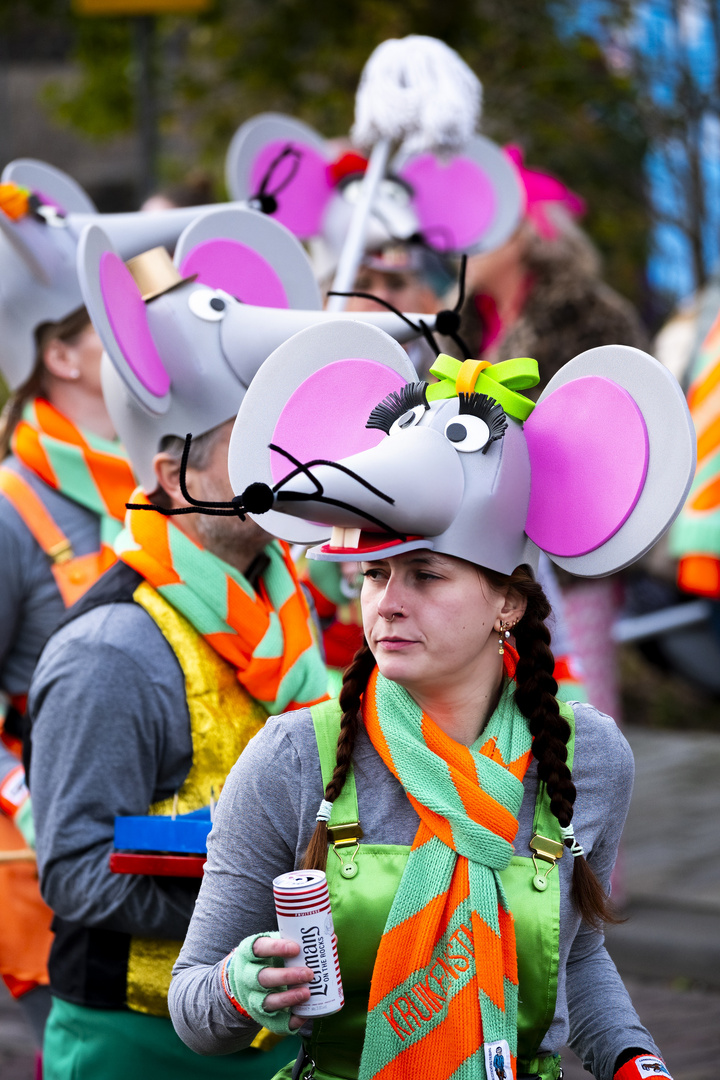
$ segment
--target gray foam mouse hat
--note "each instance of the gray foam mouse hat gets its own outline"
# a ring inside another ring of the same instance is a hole
[[[650,355],[626,346],[610,345],[588,350],[561,367],[535,406],[521,391],[539,382],[536,361],[523,358],[492,365],[440,356],[432,370],[439,381],[429,386],[418,382],[403,350],[372,326],[327,325],[300,332],[270,356],[245,398],[234,427],[229,456],[229,476],[250,513],[258,500],[272,509],[256,516],[280,538],[305,543],[328,541],[310,552],[313,557],[333,560],[374,559],[425,547],[507,574],[524,562],[536,569],[540,549],[558,565],[579,576],[601,577],[632,563],[654,544],[678,513],[687,494],[695,468],[695,437],[684,397],[674,377]]]
[[[34,330],[43,323],[60,321],[81,306],[83,302],[76,270],[77,248],[82,231],[90,223],[100,224],[120,254],[126,259],[156,245],[173,246],[183,229],[209,207],[196,206],[155,212],[100,214],[80,185],[62,171],[42,162],[29,159],[19,159],[4,167],[2,183],[16,185],[27,192],[24,213],[12,217],[0,208],[0,370],[12,390],[20,386],[32,372],[35,356]]]
[[[151,462],[164,436],[200,435],[235,416],[246,390],[266,357],[297,330],[332,318],[321,310],[321,298],[309,261],[300,243],[284,226],[253,210],[223,207],[208,212],[188,226],[178,239],[173,262],[163,250],[147,252],[125,264],[101,227],[92,224],[85,229],[78,248],[78,274],[83,299],[104,346],[102,378],[107,407],[140,482],[148,494],[157,486]],[[404,341],[418,332],[392,312],[363,313],[363,320],[385,327]]]
[[[444,160],[431,153],[396,155],[375,199],[365,247],[371,251],[391,241],[422,237],[424,243],[441,254],[489,252],[506,241],[520,224],[525,206],[525,193],[519,173],[500,147],[485,137],[476,134],[461,153]],[[336,257],[343,247],[366,163],[360,155],[351,152],[340,155],[309,126],[281,114],[261,114],[242,125],[232,139],[226,159],[226,183],[234,198],[241,199],[274,216],[303,240],[321,237]]]

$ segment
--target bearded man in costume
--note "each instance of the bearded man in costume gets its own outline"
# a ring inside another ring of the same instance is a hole
[[[88,300],[109,355],[103,359],[103,381],[113,417],[141,483],[116,546],[121,560],[96,584],[45,647],[28,700],[33,730],[31,775],[43,895],[56,914],[50,968],[53,1004],[45,1039],[45,1079],[139,1077],[264,1076],[274,1071],[273,1055],[255,1048],[210,1062],[188,1051],[173,1032],[165,1004],[171,969],[192,913],[199,882],[190,878],[113,873],[109,866],[116,817],[188,813],[212,804],[238,755],[272,712],[326,697],[327,675],[312,633],[310,614],[288,550],[259,527],[234,515],[199,520],[171,514],[188,506],[185,496],[218,502],[232,495],[226,468],[231,419],[246,386],[208,342],[218,325],[197,317],[195,333],[208,332],[202,347],[178,348],[177,325],[166,320],[174,336],[168,349],[159,328],[163,310],[187,310],[187,295],[204,299],[207,289],[179,276],[166,256],[159,258],[170,280],[156,289],[143,277],[150,300],[137,299],[139,317],[157,318],[151,332],[167,367],[170,404],[163,414],[153,416],[128,388],[137,372],[150,384],[142,348],[119,347],[102,316],[116,303],[116,328],[128,308],[128,296],[115,283]],[[181,357],[202,357],[203,377],[181,380]],[[183,425],[194,408],[196,438],[183,465]],[[105,251],[106,260],[128,289],[136,288],[119,258]],[[170,513],[169,517],[141,510],[151,501]],[[142,257],[134,272],[143,278]]]

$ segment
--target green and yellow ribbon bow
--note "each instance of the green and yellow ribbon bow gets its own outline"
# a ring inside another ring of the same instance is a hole
[[[516,391],[528,389],[537,385],[539,381],[538,361],[531,358],[514,358],[493,365],[486,361],[470,360],[460,361],[446,354],[440,354],[429,371],[440,381],[427,387],[427,400],[430,402],[454,397],[461,393],[481,393],[497,401],[508,416],[522,422],[528,418],[535,407],[535,403]]]

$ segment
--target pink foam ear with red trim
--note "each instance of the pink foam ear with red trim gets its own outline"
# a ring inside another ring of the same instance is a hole
[[[355,358],[348,358],[331,363],[312,374],[296,389],[286,404],[275,426],[272,442],[286,450],[303,463],[318,459],[336,461],[374,447],[386,436],[381,430],[365,426],[373,408],[392,391],[401,389],[406,382],[398,373],[377,361]],[[286,458],[273,450],[271,454],[271,469],[275,484],[296,467]]]
[[[414,191],[413,203],[423,236],[429,244],[441,251],[460,250],[478,241],[491,225],[495,216],[497,203],[496,194],[486,173],[471,159],[456,156],[446,164],[430,154],[423,154],[413,159],[400,171],[400,175]]]
[[[170,379],[150,332],[145,305],[135,282],[125,264],[115,253],[107,251],[101,255],[99,270],[99,281],[106,312],[112,331],[121,352],[130,369],[147,391],[159,398],[163,397],[171,387]]]
[[[183,277],[197,275],[198,281],[212,288],[222,289],[244,303],[268,307],[289,308],[287,294],[280,278],[270,263],[253,249],[237,241],[224,238],[216,238],[198,244],[185,258],[180,268]]]
[[[531,461],[532,479],[526,533],[541,548],[551,555],[577,557],[595,550],[612,537],[629,517],[642,491],[647,471],[649,448],[645,421],[634,399],[624,388],[607,378],[588,376],[564,384],[537,405],[524,426]]]
[[[278,140],[266,145],[259,153],[251,168],[251,190],[253,196],[257,195],[268,172],[287,146],[291,146],[300,155],[299,159],[292,155],[287,156],[279,162],[266,186],[266,194],[274,194],[279,208],[272,216],[283,224],[300,239],[307,239],[319,233],[323,214],[333,190],[329,177],[327,160],[313,148],[305,144]]]

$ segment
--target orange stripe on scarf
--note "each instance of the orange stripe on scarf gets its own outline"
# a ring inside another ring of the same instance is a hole
[[[106,507],[108,515],[122,522],[125,515],[125,505],[136,484],[130,465],[122,457],[106,454],[93,448],[74,424],[46,400],[38,397],[34,402],[35,416],[39,426],[37,430],[24,419],[19,422],[12,436],[12,449],[14,454],[34,473],[55,490],[62,490],[61,483],[41,442],[42,435],[79,448],[94,482]]]
[[[437,1029],[430,1030],[424,1038],[405,1048],[384,1068],[376,1074],[374,1080],[414,1080],[431,1075],[434,1080],[447,1080],[467,1058],[482,1047],[482,1033],[475,986],[474,982],[469,982],[449,1003],[444,1023],[449,1023],[452,1027],[454,1039],[443,1042],[441,1049],[433,1038]],[[468,1017],[476,1017],[476,1022],[467,1021]]]
[[[506,1000],[506,984],[519,985],[513,915],[503,909],[498,893],[497,910],[498,933],[476,909],[467,910],[471,897],[469,859],[456,850],[451,820],[420,802],[408,789],[409,780],[403,785],[420,819],[406,874],[417,851],[438,839],[456,855],[448,889],[429,896],[416,911],[385,930],[377,952],[367,1010],[379,1018],[396,1048],[382,1052],[391,1058],[379,1066],[363,1066],[374,1080],[410,1080],[426,1074],[431,1063],[433,1077],[445,1080],[483,1046],[482,995],[507,1015],[514,1016],[517,991],[509,1004]],[[444,762],[467,817],[510,845],[517,834],[518,822],[513,812],[480,787],[475,760],[468,748],[452,739],[425,713],[420,714],[418,741]],[[375,668],[362,701],[363,719],[371,742],[391,773],[401,782],[402,763],[396,765],[379,716],[376,691],[379,673]],[[513,761],[505,761],[496,736],[488,736],[479,752],[522,782],[531,754],[530,748]],[[507,649],[506,673],[516,669],[517,655]],[[423,973],[418,984],[408,989],[413,972]],[[428,848],[429,866],[434,865],[434,849]],[[445,993],[452,988],[455,996]]]
[[[174,606],[191,621],[199,606],[204,608],[206,620],[211,610],[213,622],[229,628],[202,633],[209,645],[235,668],[238,680],[252,696],[269,708],[277,701],[282,680],[298,664],[298,675],[307,674],[306,688],[315,687],[302,701],[284,699],[282,708],[291,709],[327,700],[327,676],[310,629],[310,613],[299,583],[288,545],[275,541],[265,552],[275,560],[276,574],[280,569],[286,577],[286,598],[276,612],[262,579],[256,592],[247,585],[248,592],[227,572],[230,568],[177,527],[172,521],[158,514],[140,510],[130,510],[126,527],[135,543],[122,545],[120,558],[136,570]],[[254,656],[255,652],[269,630],[273,614],[277,616],[280,629],[277,656]],[[226,590],[222,595],[212,595],[205,576],[211,568],[215,592]],[[189,579],[184,581],[174,564],[173,545],[178,549],[178,564]],[[149,505],[149,501],[138,488],[131,501]]]

